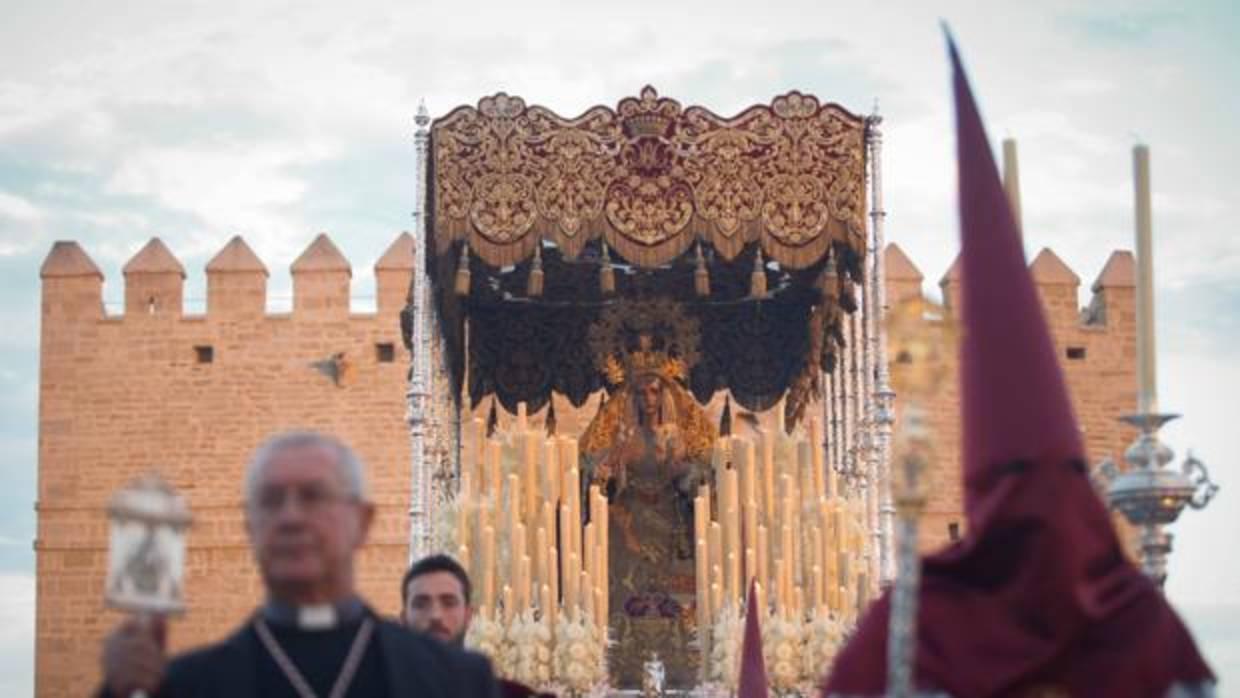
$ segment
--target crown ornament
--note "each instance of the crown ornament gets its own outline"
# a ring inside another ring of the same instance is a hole
[[[639,376],[656,375],[667,381],[686,383],[690,369],[699,359],[699,325],[697,319],[686,313],[681,305],[667,298],[620,301],[606,306],[589,329],[587,341],[595,366],[607,383],[613,387],[632,382]]]
[[[625,134],[631,139],[654,138],[664,138],[669,135],[673,124],[683,111],[679,103],[669,98],[661,98],[653,87],[647,85],[642,89],[640,98],[627,98],[621,101],[617,109]]]
[[[627,382],[631,384],[638,376],[655,375],[669,381],[683,382],[687,379],[688,373],[687,366],[682,359],[652,348],[653,343],[649,335],[642,335],[639,339],[639,348],[620,358],[613,354],[606,357],[602,370],[605,377],[611,385],[618,386]]]

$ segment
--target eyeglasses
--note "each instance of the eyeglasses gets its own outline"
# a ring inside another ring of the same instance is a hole
[[[313,513],[321,511],[336,503],[359,501],[357,496],[340,492],[325,485],[315,484],[302,485],[282,488],[276,487],[264,488],[260,490],[256,499],[250,503],[257,511],[265,515],[273,515],[282,511],[288,501],[295,500],[299,510],[308,513]]]

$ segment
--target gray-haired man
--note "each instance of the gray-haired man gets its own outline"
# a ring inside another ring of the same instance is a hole
[[[162,627],[125,623],[107,638],[104,649],[105,695],[126,696],[141,689],[158,698],[201,697],[311,697],[495,696],[496,686],[488,662],[480,656],[462,652],[378,618],[355,593],[353,557],[363,543],[375,512],[368,499],[362,465],[352,450],[334,438],[308,431],[277,435],[258,449],[247,470],[245,488],[247,530],[267,593],[266,604],[227,640],[166,661],[161,646]]]

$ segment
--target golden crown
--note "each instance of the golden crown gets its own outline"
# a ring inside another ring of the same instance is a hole
[[[683,381],[687,379],[688,371],[684,361],[665,352],[652,349],[649,337],[643,335],[640,348],[627,353],[622,360],[613,354],[607,357],[602,368],[605,378],[613,385],[619,385],[640,375],[657,375],[669,381]]]
[[[672,120],[664,115],[653,113],[645,113],[624,118],[623,125],[629,138],[655,137],[663,137],[667,135]]]
[[[679,117],[681,113],[680,104],[674,100],[660,97],[654,88],[648,85],[642,89],[640,98],[627,97],[619,103],[617,111],[625,132],[629,138],[658,137],[667,137],[672,125]]]

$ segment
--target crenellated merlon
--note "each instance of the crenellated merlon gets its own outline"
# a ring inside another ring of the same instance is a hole
[[[257,320],[267,316],[269,271],[241,236],[235,236],[206,264],[207,290],[206,319]],[[336,320],[350,318],[350,284],[353,268],[326,233],[320,233],[290,266],[293,290],[292,317],[310,320]],[[97,320],[105,318],[102,291],[104,276],[96,264],[76,241],[56,241],[41,267],[44,320]],[[124,320],[145,319],[175,319],[183,317],[185,267],[157,236],[144,245],[124,266]],[[412,235],[401,232],[375,264],[377,314],[394,316],[404,305],[414,265],[414,245]]]
[[[1096,281],[1091,285],[1092,299],[1086,307],[1080,307],[1078,299],[1080,277],[1049,248],[1043,248],[1028,267],[1042,302],[1044,312],[1063,359],[1078,362],[1084,360],[1121,361],[1130,348],[1135,331],[1135,307],[1133,254],[1125,250],[1113,250]],[[894,243],[885,248],[886,282],[888,303],[894,305],[911,298],[923,298],[923,275],[904,252]],[[959,311],[962,278],[959,259],[955,259],[939,283],[944,309],[948,317]]]
[[[1131,322],[1134,299],[1132,290],[1135,283],[1133,254],[1126,250],[1114,250],[1091,288],[1093,294],[1090,304],[1084,308],[1077,307],[1080,277],[1049,248],[1043,248],[1030,265],[1030,272],[1041,297],[1048,320],[1054,325],[1076,324],[1085,327],[1108,328],[1119,322]],[[924,276],[903,250],[894,242],[885,248],[886,279],[888,302],[893,305],[910,298],[922,298]],[[959,260],[955,259],[938,283],[946,309],[953,311],[959,308],[961,278]]]

